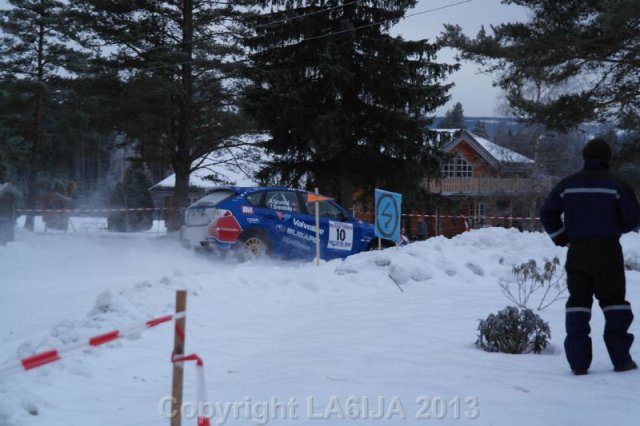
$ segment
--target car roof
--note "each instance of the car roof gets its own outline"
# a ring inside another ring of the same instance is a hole
[[[211,189],[208,193],[214,192],[218,190],[231,190],[238,193],[243,192],[249,192],[266,191],[273,190],[303,192],[310,192],[303,189],[296,188],[278,187],[269,186],[259,187],[250,187],[228,186],[222,186],[216,187]]]

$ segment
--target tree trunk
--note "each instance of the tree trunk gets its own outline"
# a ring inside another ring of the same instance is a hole
[[[179,100],[179,111],[178,128],[174,129],[174,133],[177,146],[173,155],[173,163],[175,176],[174,201],[175,212],[171,215],[171,219],[167,227],[168,231],[178,231],[184,222],[184,210],[188,205],[188,197],[190,170],[192,159],[190,154],[193,142],[191,129],[192,117],[192,96],[193,92],[192,57],[193,27],[192,16],[193,9],[192,0],[184,0],[183,4],[182,39],[182,50],[185,60],[181,66],[182,94]]]
[[[534,133],[534,139],[532,143],[534,147],[534,171],[533,186],[535,190],[533,194],[531,194],[530,207],[531,219],[528,231],[535,231],[536,227],[536,218],[538,209],[536,192],[540,189],[540,178],[543,174],[542,166],[539,164],[540,158],[540,139],[542,136],[542,132],[539,125]],[[538,100],[540,99],[540,95],[538,95]]]
[[[31,231],[34,230],[34,211],[37,207],[38,191],[38,175],[40,163],[40,152],[42,145],[42,126],[44,103],[44,43],[45,31],[44,24],[40,22],[38,34],[37,80],[38,84],[35,95],[35,106],[31,150],[29,158],[29,166],[27,198],[27,209],[31,211],[27,213],[25,224],[25,228]]]
[[[174,211],[169,215],[170,219],[166,226],[168,231],[179,231],[184,221],[184,208],[188,206],[188,198],[190,170],[190,162],[185,164],[174,164],[175,181],[173,205]]]
[[[338,203],[348,210],[352,212],[353,210],[353,196],[355,191],[354,187],[350,182],[343,178],[342,178],[340,182],[340,190]]]
[[[31,231],[34,231],[34,220],[35,212],[32,211],[37,208],[38,190],[39,154],[41,147],[41,136],[42,106],[42,94],[38,93],[36,96],[36,108],[33,128],[34,132],[33,141],[31,145],[31,150],[29,158],[29,170],[27,186],[27,208],[29,211],[26,217],[25,228]]]

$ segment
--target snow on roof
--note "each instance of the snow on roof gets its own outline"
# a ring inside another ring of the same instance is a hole
[[[444,147],[444,151],[448,151],[458,144],[462,139],[466,140],[472,144],[476,144],[476,150],[484,151],[479,153],[485,157],[488,155],[492,157],[491,159],[484,158],[491,163],[495,162],[505,164],[533,164],[534,160],[509,149],[496,144],[465,129],[431,129],[439,133],[447,133],[451,135],[460,132],[459,136]]]
[[[6,193],[13,195],[16,198],[22,198],[22,194],[19,190],[9,183],[0,183],[0,196]]]
[[[468,133],[490,154],[498,161],[502,163],[514,163],[533,164],[534,160],[492,142],[486,139],[476,135],[471,132],[465,131]]]
[[[263,134],[247,134],[237,137],[241,142],[249,144],[244,146],[236,146],[214,151],[194,161],[191,168],[198,168],[190,174],[189,186],[193,188],[210,189],[223,185],[246,186],[254,186],[258,183],[255,177],[266,155],[262,148],[254,145],[265,140],[270,136]],[[152,186],[151,189],[169,189],[175,187],[175,174],[171,174],[161,181]]]

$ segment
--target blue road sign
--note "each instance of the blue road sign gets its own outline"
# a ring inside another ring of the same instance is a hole
[[[375,224],[374,229],[376,237],[389,240],[396,242],[400,240],[400,233],[401,209],[402,195],[378,189],[375,189]]]

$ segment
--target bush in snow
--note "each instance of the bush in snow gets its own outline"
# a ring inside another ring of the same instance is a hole
[[[625,257],[624,263],[625,269],[640,272],[640,257],[637,253],[631,252]]]
[[[133,162],[126,171],[123,178],[123,181],[118,183],[110,195],[109,204],[109,208],[114,209],[125,209],[144,208],[150,210],[138,211],[118,211],[110,212],[108,216],[108,230],[119,232],[132,232],[148,230],[153,226],[153,201],[148,190],[151,185],[150,180],[141,163],[137,162]]]
[[[537,302],[536,310],[540,311],[545,309],[553,303],[558,300],[564,299],[567,289],[563,269],[559,274],[556,269],[560,264],[560,259],[556,256],[551,260],[545,260],[542,270],[537,266],[536,261],[532,259],[520,265],[513,265],[512,272],[514,276],[513,280],[500,279],[499,285],[504,295],[519,308],[524,309],[528,309],[528,303],[533,299]]]
[[[532,352],[538,354],[547,346],[550,335],[549,325],[530,309],[521,309],[513,306],[509,306],[495,314],[491,314],[484,320],[480,320],[478,328],[479,335],[475,344],[477,348],[490,352],[498,352],[514,354],[528,353]]]

